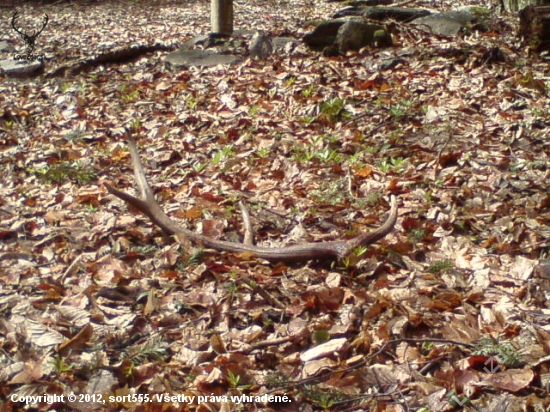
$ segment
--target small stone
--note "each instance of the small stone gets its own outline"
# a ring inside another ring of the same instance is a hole
[[[264,59],[273,53],[273,44],[270,36],[265,33],[258,31],[252,37],[249,49],[251,58],[255,58]]]

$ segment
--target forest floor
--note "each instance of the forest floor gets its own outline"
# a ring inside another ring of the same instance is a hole
[[[47,76],[54,68],[91,58],[102,51],[138,45],[177,45],[209,30],[209,1],[132,1],[66,2],[38,7],[29,4],[19,7],[20,18],[40,22],[45,12],[50,19],[35,48],[49,57],[44,75],[28,79],[0,78],[0,327],[0,412],[24,409],[23,396],[57,395],[62,397],[31,401],[34,410],[230,411],[247,410],[492,411],[547,410],[550,406],[550,259],[549,117],[550,110],[548,64],[519,44],[518,17],[491,11],[485,31],[470,30],[454,38],[435,37],[409,25],[391,24],[395,47],[326,58],[300,44],[262,60],[246,60],[234,67],[191,68],[173,72],[164,67],[165,50],[121,64],[105,64],[73,75]],[[133,130],[149,181],[163,209],[181,224],[212,237],[237,240],[242,234],[239,200],[249,207],[258,243],[268,246],[345,238],[380,225],[389,209],[388,194],[398,196],[399,218],[394,230],[384,239],[337,262],[284,265],[174,242],[144,217],[107,192],[105,182],[132,193],[134,183],[124,129]],[[237,29],[258,29],[299,38],[344,6],[337,3],[251,0],[234,4]],[[457,8],[462,2],[417,2],[408,7]],[[390,70],[377,71],[377,63],[397,55],[404,61]],[[0,38],[16,38],[10,24],[0,27]],[[14,10],[0,9],[1,21],[9,22]]]

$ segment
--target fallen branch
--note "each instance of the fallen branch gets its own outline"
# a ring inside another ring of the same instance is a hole
[[[158,204],[148,183],[137,150],[136,143],[130,136],[128,141],[135,177],[140,193],[140,199],[119,190],[108,184],[104,184],[109,192],[141,211],[156,225],[170,235],[181,236],[202,245],[207,248],[234,253],[244,253],[273,262],[296,262],[312,260],[337,259],[344,257],[357,247],[369,245],[379,240],[388,234],[396,223],[398,213],[396,196],[391,195],[391,210],[386,221],[378,228],[371,232],[359,235],[351,239],[312,243],[306,243],[280,248],[273,248],[254,246],[248,238],[246,243],[239,243],[213,239],[196,233],[178,225],[167,216]]]

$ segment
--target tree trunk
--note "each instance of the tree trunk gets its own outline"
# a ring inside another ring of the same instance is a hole
[[[550,50],[550,6],[529,6],[521,10],[520,15],[520,24],[519,35],[523,40],[522,45],[531,49],[538,53]]]
[[[233,0],[211,0],[211,25],[212,33],[225,35],[231,36],[233,32]]]
[[[523,9],[528,6],[534,6],[538,5],[549,4],[549,0],[501,0],[503,8],[508,12],[514,13],[519,11]]]

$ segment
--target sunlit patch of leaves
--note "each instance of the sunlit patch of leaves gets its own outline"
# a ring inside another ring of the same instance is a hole
[[[300,117],[300,120],[307,126],[311,125],[317,118],[316,116],[309,116],[305,115]]]
[[[65,135],[65,139],[72,141],[79,141],[83,139],[86,135],[86,133],[84,130],[76,129],[70,132]]]
[[[235,155],[235,153],[232,145],[227,145],[222,148],[216,151],[212,156],[212,163],[216,165],[217,165],[231,157]]]
[[[235,204],[227,204],[225,207],[225,214],[226,218],[231,218],[235,212],[237,208]]]
[[[336,145],[340,142],[341,138],[341,137],[336,134],[328,133],[321,135],[313,141],[315,143],[322,142],[326,143],[332,147],[332,146]]]
[[[344,401],[349,399],[349,396],[341,392],[334,390],[320,388],[318,385],[305,385],[299,390],[306,398],[314,404],[321,408],[326,409],[333,407],[336,403]]]
[[[164,360],[168,357],[167,344],[163,341],[161,336],[154,337],[156,338],[146,340],[143,344],[137,344],[127,348],[121,353],[121,359],[128,359],[134,365],[140,365],[148,362]]]
[[[123,99],[126,103],[131,102],[137,101],[140,95],[138,90],[134,90],[134,91],[125,94],[124,93],[122,97]]]
[[[100,74],[76,75],[70,80],[53,78],[40,84],[22,86],[19,82],[4,91],[7,98],[3,115],[0,113],[0,129],[3,127],[7,137],[0,137],[2,149],[10,147],[17,150],[5,151],[6,175],[13,175],[13,182],[6,176],[6,188],[15,187],[17,190],[8,190],[0,201],[0,207],[8,209],[6,221],[9,227],[19,227],[19,224],[12,220],[11,214],[19,214],[18,205],[36,205],[35,211],[47,210],[52,205],[53,190],[43,190],[44,196],[36,195],[32,183],[38,179],[32,176],[29,198],[18,199],[17,194],[28,192],[23,179],[17,172],[21,167],[32,167],[32,162],[41,161],[42,153],[49,153],[52,147],[70,146],[71,158],[57,155],[54,161],[75,160],[81,150],[81,156],[96,156],[101,168],[110,177],[129,172],[129,162],[125,152],[110,156],[113,146],[120,147],[120,126],[144,132],[135,138],[144,145],[175,145],[174,150],[186,150],[185,161],[193,165],[174,175],[174,168],[147,171],[159,196],[174,190],[182,195],[189,192],[189,196],[200,197],[202,193],[222,193],[217,173],[226,166],[235,164],[228,156],[222,146],[233,143],[234,152],[252,152],[252,155],[242,159],[249,163],[234,169],[234,191],[251,190],[259,197],[253,200],[252,208],[267,204],[276,211],[284,210],[288,214],[307,214],[321,220],[334,213],[349,222],[357,216],[357,209],[367,210],[370,205],[374,210],[371,214],[381,215],[388,205],[380,199],[386,196],[390,186],[393,192],[406,194],[401,200],[405,210],[400,210],[400,223],[410,218],[411,225],[398,225],[391,236],[399,253],[387,250],[383,246],[373,258],[393,263],[390,253],[412,254],[404,232],[409,232],[409,238],[419,240],[420,249],[438,223],[460,216],[453,220],[454,237],[461,241],[463,235],[470,243],[474,235],[481,239],[492,238],[492,226],[479,223],[494,221],[495,214],[505,210],[517,230],[494,234],[495,240],[478,245],[479,239],[468,245],[470,255],[495,260],[482,251],[497,246],[500,236],[513,238],[522,249],[526,250],[528,258],[536,260],[535,253],[544,249],[544,209],[547,202],[543,196],[535,196],[526,207],[513,208],[522,198],[516,198],[525,194],[521,189],[525,187],[534,193],[547,193],[544,171],[548,170],[548,164],[545,164],[544,127],[548,117],[547,99],[536,100],[541,86],[548,91],[549,82],[544,81],[544,71],[526,54],[505,47],[510,61],[499,65],[497,72],[486,72],[483,66],[471,66],[476,53],[483,52],[486,45],[479,47],[478,43],[506,40],[505,31],[499,32],[497,38],[477,37],[464,42],[464,35],[456,39],[424,38],[424,42],[410,44],[411,36],[399,36],[405,48],[414,50],[407,60],[416,69],[414,75],[402,82],[403,69],[379,73],[371,77],[371,69],[355,62],[363,59],[362,55],[343,57],[330,61],[319,57],[319,54],[301,51],[299,47],[296,53],[288,47],[283,56],[273,56],[274,60],[268,64],[269,77],[253,66],[240,66],[239,73],[216,70],[202,71],[199,76],[193,70],[181,70],[178,74],[163,71],[149,61],[142,69],[137,63],[129,73],[127,67],[117,67],[116,64],[102,65],[98,69]],[[230,325],[230,337],[252,343],[252,339],[271,339],[266,335],[237,336],[247,325],[258,324],[267,330],[261,332],[273,333],[281,328],[282,317],[276,316],[280,308],[296,301],[303,288],[317,283],[325,273],[317,271],[301,276],[300,267],[267,267],[253,262],[235,263],[236,257],[227,260],[228,254],[202,257],[203,251],[190,248],[185,255],[165,259],[158,249],[136,248],[135,250],[154,259],[146,259],[143,263],[134,259],[123,261],[127,269],[117,270],[116,259],[112,266],[116,271],[115,281],[136,283],[141,281],[132,274],[142,266],[145,274],[175,262],[175,271],[166,270],[162,277],[162,290],[175,299],[168,309],[182,315],[182,323],[177,316],[172,319],[170,313],[155,311],[145,318],[139,317],[137,328],[144,331],[143,340],[159,327],[173,329],[164,336],[175,351],[182,345],[182,337],[197,335],[195,346],[202,345],[205,328],[217,328],[223,322],[222,328]],[[80,226],[92,235],[83,237],[75,234],[86,251],[105,249],[98,257],[106,256],[110,251],[102,232],[111,231],[113,217],[121,214],[121,208],[113,207],[112,197],[106,198],[104,188],[100,188],[102,201],[88,204],[79,197],[75,208],[71,203],[75,197],[62,199],[63,192],[55,200],[58,203],[62,201],[72,228]],[[42,251],[50,264],[53,277],[62,279],[66,284],[75,284],[78,272],[87,269],[94,275],[94,280],[105,281],[104,274],[114,269],[103,259],[97,263],[87,253],[84,261],[74,261],[81,268],[75,271],[66,271],[67,265],[81,250],[71,250],[73,242],[65,242],[60,237],[53,242],[44,240],[31,251],[39,255]],[[218,366],[221,358],[213,360],[210,357],[197,369],[184,364],[179,356],[165,368],[156,368],[159,376],[127,381],[131,387],[123,390],[141,393],[151,386],[150,379],[158,390],[171,390],[173,381],[193,391],[198,390],[194,376]],[[274,388],[289,387],[300,402],[308,402],[301,396],[301,383],[289,382],[293,376],[301,376],[300,365],[290,368],[276,364],[281,359],[273,348],[258,349],[252,354],[260,361],[253,366],[253,375],[267,374],[273,369],[285,372],[268,376],[266,385]],[[83,378],[91,378],[98,368],[104,368],[106,357],[112,356],[113,350],[107,342],[98,341],[98,360],[89,362],[89,356],[79,360],[78,352],[60,360],[56,369],[66,375],[75,374],[73,382],[65,379],[66,390],[83,387]],[[356,249],[344,260],[334,263],[335,270],[344,272],[343,283],[335,288],[346,292],[346,302],[353,305],[364,304],[364,288],[344,273],[355,274],[354,266],[365,252]],[[417,411],[429,412],[427,395],[416,387],[381,398],[371,404],[354,405],[357,408],[382,408],[390,402],[413,406]],[[418,282],[402,284],[398,281],[411,270],[403,268],[395,283],[392,277],[387,284],[386,269],[379,271],[382,276],[379,286],[389,290],[383,292],[388,304],[403,295],[392,288],[408,288],[413,296],[417,292]],[[454,207],[439,211],[438,218],[426,225],[415,225],[416,213],[429,203],[438,203],[443,199]],[[441,148],[452,152],[464,150],[461,168],[442,170],[433,162]],[[55,103],[61,93],[78,94],[79,102],[86,102],[85,112],[79,109],[74,116],[69,112],[60,113]],[[386,180],[391,176],[383,176],[377,170],[372,176],[364,171],[377,166],[379,159],[403,156],[407,159],[401,165],[385,160],[380,169],[389,173],[407,171],[412,173],[389,184]],[[223,275],[216,271],[216,276],[182,276],[194,269],[193,265],[205,260],[221,263]],[[303,405],[304,408],[332,410],[339,405],[331,393],[313,390],[308,395],[317,398],[317,405]],[[262,287],[267,287],[274,300],[256,299],[242,278],[251,271]],[[204,314],[206,302],[222,300],[225,305],[233,294],[238,294],[229,312],[222,306],[222,316]],[[28,275],[37,270],[24,267],[23,278],[8,279],[14,292],[25,298],[30,290],[25,286]],[[8,357],[22,344],[18,339],[13,343],[7,337],[5,354],[0,353],[0,363],[24,359],[25,355],[34,355],[32,350],[15,357]],[[232,108],[224,109],[224,116],[218,116],[220,92],[236,96],[235,117],[227,116]],[[222,368],[224,383],[232,386],[232,393],[249,374],[244,375],[239,368],[231,370],[237,375],[230,375],[227,368]],[[311,340],[317,344],[331,338],[325,329],[313,332],[318,324],[315,317],[307,317]],[[501,389],[481,386],[472,402],[487,405]],[[431,105],[446,106],[433,123],[425,124],[417,119],[411,123],[410,117],[429,114]],[[446,259],[437,262],[430,261],[425,267],[428,272],[443,273],[456,270]],[[332,136],[322,134],[331,130],[335,122],[341,122],[353,106],[357,113],[366,115],[344,124]],[[127,233],[118,225],[111,235],[132,241],[136,223],[126,218]],[[480,344],[480,352],[494,355],[505,351],[503,342]],[[421,362],[433,355],[434,343],[422,343],[421,358],[412,353],[411,362]],[[487,176],[494,177],[497,182],[509,182],[521,175],[520,185],[497,185],[497,190],[487,190]],[[73,210],[81,211],[82,206],[92,211],[99,206],[102,213],[92,220],[78,220],[90,214],[71,215]],[[116,379],[124,386],[123,378],[137,372],[129,360],[123,370],[116,370]],[[281,347],[281,356],[295,356],[303,346],[295,342]],[[420,330],[412,330],[412,338],[428,333],[431,324],[438,326],[440,314],[427,314],[435,319]],[[167,152],[148,150],[148,155],[156,158],[149,166],[164,164]],[[342,365],[329,369],[342,375],[337,370],[346,363],[346,356],[353,356],[364,351],[356,349],[339,354],[338,359]],[[279,231],[271,230],[271,225],[261,229],[261,239],[271,246],[271,238]],[[233,200],[220,202],[232,222],[236,204]],[[511,89],[521,92],[511,108],[503,94]],[[364,325],[366,334],[383,340],[387,338],[378,336],[380,329],[371,329],[372,322]],[[155,133],[160,125],[181,139],[169,139],[159,143],[167,132]],[[472,82],[466,74],[474,67],[480,79],[494,82]],[[272,161],[284,166],[274,166],[286,172],[280,181],[280,175],[270,175]],[[27,245],[5,244],[4,252],[27,249]],[[365,389],[365,383],[349,380],[350,390]],[[110,306],[116,303],[111,301],[105,308],[110,319],[120,314]],[[519,253],[503,261],[499,269],[505,271]],[[292,311],[284,317],[289,320],[299,317],[302,323],[302,311]],[[67,306],[82,300],[71,299],[70,288],[62,291],[66,294]],[[456,48],[456,53],[439,57],[439,49]],[[119,104],[122,101],[140,100],[146,96],[147,104]],[[514,134],[518,122],[534,125],[526,131],[521,129]],[[347,231],[350,237],[360,231],[360,221]],[[0,315],[9,318],[11,310],[9,305],[0,308]],[[445,276],[435,276],[429,282],[445,285]],[[430,247],[436,253],[443,239],[435,238]],[[543,80],[535,94],[530,93],[530,84]],[[278,8],[282,18],[284,12],[299,13],[292,7]],[[243,108],[248,107],[248,117],[254,116],[241,124]],[[315,7],[315,16],[328,15],[324,8]],[[363,193],[365,187],[379,187],[381,192]],[[30,219],[28,207],[26,213],[20,214],[26,227]],[[526,387],[517,393],[527,398],[532,386]],[[64,362],[75,362],[74,372],[66,370]],[[338,379],[328,380],[319,387],[332,387]],[[95,139],[87,140],[84,146],[80,140],[84,137],[82,130]],[[340,204],[343,207],[328,207],[321,199]],[[116,179],[119,186],[130,186],[126,178]],[[367,65],[370,66],[370,57],[377,61],[382,55],[369,53]],[[489,291],[486,298],[489,302],[500,295]],[[264,214],[254,214],[256,226],[264,218]],[[454,104],[467,94],[467,105]],[[344,334],[353,341],[355,332],[353,328]],[[277,186],[277,194],[263,192],[272,186]],[[57,328],[50,318],[46,319],[48,328]],[[450,134],[439,129],[449,123]],[[481,164],[480,176],[471,168]],[[294,168],[297,162],[299,172],[294,174],[287,166]],[[144,302],[138,298],[140,305],[131,309],[140,311]],[[42,309],[41,301],[29,308]],[[273,303],[278,304],[274,315],[270,310]],[[523,294],[509,293],[512,300]],[[496,271],[495,265],[490,260],[487,266]],[[58,123],[51,134],[51,121]],[[495,116],[485,116],[494,107]],[[318,199],[311,195],[312,190],[317,189]],[[330,310],[330,316],[337,316],[338,310]],[[459,391],[458,401],[467,401]],[[472,47],[461,47],[460,43],[471,43]],[[140,25],[146,31],[156,27]],[[276,277],[268,279],[270,268]],[[445,319],[453,316],[453,313],[443,313]],[[62,331],[66,328],[65,320],[59,326]],[[25,113],[33,102],[31,115]],[[372,98],[380,98],[377,108]],[[390,366],[398,367],[397,357]],[[33,151],[27,151],[30,138]],[[45,216],[57,222],[58,216]],[[323,315],[326,311],[323,304],[319,308]],[[47,291],[59,293],[59,288],[50,289]],[[445,87],[453,80],[451,91]],[[454,137],[445,144],[446,135]],[[270,2],[257,5],[264,9]],[[512,132],[517,139],[506,138]],[[397,266],[389,271],[397,275]],[[238,127],[238,141],[233,134]],[[337,181],[334,187],[329,187],[332,180]],[[105,128],[112,128],[112,133],[106,133]],[[218,163],[213,167],[213,154]],[[221,183],[221,187],[228,187],[225,180]],[[510,169],[518,175],[510,177]],[[93,13],[88,16],[93,25]],[[52,114],[60,119],[48,119]],[[57,378],[52,366],[52,378]],[[259,130],[252,136],[254,126]],[[32,311],[28,316],[37,319]],[[11,265],[10,261],[2,261],[5,265]],[[143,320],[150,326],[143,328]],[[463,406],[456,403],[456,411]],[[413,33],[412,39],[417,39],[417,33]],[[217,142],[219,136],[228,136]],[[193,180],[193,174],[202,174]],[[352,209],[349,215],[343,209]],[[396,314],[387,313],[387,319]],[[21,381],[21,375],[12,380]],[[257,140],[263,145],[255,147]],[[110,368],[102,372],[115,372]],[[440,381],[433,384],[441,388]],[[484,246],[481,252],[475,247]],[[55,252],[66,251],[62,256]],[[450,410],[450,405],[440,405]],[[302,383],[312,384],[310,379]],[[353,297],[360,292],[358,300]],[[96,194],[86,196],[97,198]],[[44,377],[38,383],[46,382]],[[305,115],[300,120],[296,116]],[[407,197],[407,192],[415,195]],[[85,49],[98,49],[92,46]]]
[[[411,113],[411,109],[414,105],[414,102],[404,100],[394,105],[391,105],[389,109],[391,115],[397,120],[401,120],[405,117],[410,115]]]
[[[291,76],[284,80],[284,84],[286,87],[290,87],[294,85],[297,79],[293,76]]]
[[[129,123],[129,127],[136,132],[140,131],[142,126],[141,122],[139,119],[135,118],[133,119],[131,119]]]
[[[340,269],[347,271],[355,267],[360,260],[363,255],[367,252],[368,248],[367,246],[359,246],[354,249],[348,255],[344,257],[340,260]],[[354,236],[355,234],[348,233],[348,235]]]
[[[292,149],[294,159],[300,162],[311,161],[314,157],[313,153],[312,153],[306,149],[308,148],[301,146],[294,146]]]
[[[255,106],[250,107],[249,111],[249,115],[252,116],[258,115],[257,114],[258,112],[260,108],[261,107],[257,105],[253,105]]]
[[[277,94],[277,89],[275,88],[273,88],[268,91],[268,97],[270,100],[274,99],[274,98]]]
[[[433,195],[433,191],[431,190],[429,190],[425,192],[424,197],[423,195],[426,204],[429,205],[433,204],[434,202]]]
[[[260,158],[266,158],[270,153],[271,152],[270,149],[266,148],[262,148],[257,150],[256,150],[255,154]]]
[[[469,12],[478,15],[484,15],[486,16],[491,14],[491,10],[487,8],[476,6],[469,6],[467,9]]]
[[[313,157],[324,163],[333,162],[337,163],[341,162],[342,157],[335,149],[331,149],[327,147],[324,148],[312,154],[315,156]]]
[[[119,91],[122,98],[124,102],[128,103],[137,100],[139,97],[139,91],[134,87],[136,86],[129,86],[129,85],[125,83],[120,86]]]
[[[514,162],[510,164],[509,169],[512,173],[516,173],[520,171],[529,170],[545,171],[549,169],[550,166],[550,162],[542,160],[534,160],[532,161]]]
[[[386,173],[390,171],[393,171],[397,173],[401,173],[405,170],[403,164],[405,160],[401,157],[393,158],[393,157],[388,159],[384,158],[379,161],[378,166],[381,172]]]
[[[543,110],[543,109],[537,107],[533,107],[531,110],[532,115],[538,119],[545,119],[549,117],[550,115],[547,110]],[[547,86],[550,87],[550,84]]]
[[[427,270],[429,273],[438,274],[444,273],[448,272],[454,268],[455,266],[452,260],[448,259],[445,259],[435,262],[429,266]]]
[[[368,192],[364,200],[368,206],[374,206],[378,204],[382,196],[381,192],[374,190],[376,191],[372,191]]]
[[[269,374],[265,377],[264,384],[268,389],[278,389],[286,387],[288,387],[289,383],[289,381],[288,377],[278,372],[274,372]]]
[[[316,139],[306,146],[293,146],[292,150],[293,152],[293,157],[300,162],[311,162],[316,161],[322,163],[341,163],[343,160],[343,155],[335,148],[330,147],[333,141],[325,136],[321,136]],[[328,143],[323,145],[323,138]]]
[[[377,154],[380,149],[380,147],[379,146],[371,145],[365,145],[364,148],[365,152],[372,155]]]
[[[496,339],[491,336],[485,336],[480,339],[473,354],[487,356],[494,356],[499,362],[499,363],[509,367],[517,367],[523,365],[523,360],[522,360],[518,350],[511,341],[506,339],[502,340]]]
[[[432,342],[423,342],[421,348],[421,350],[422,354],[427,355],[434,349],[434,343]]]
[[[83,363],[79,363],[77,366],[73,364],[74,373],[80,376],[91,376],[97,372],[97,370],[101,368],[104,364],[104,359],[103,355],[100,351],[94,350],[91,355],[91,358],[87,362]]]
[[[42,180],[50,184],[61,184],[70,181],[80,184],[88,184],[95,180],[96,180],[96,175],[93,169],[89,167],[85,167],[79,162],[72,163],[70,162],[60,162],[41,169],[34,170],[35,175]]]
[[[315,84],[310,84],[307,88],[303,90],[301,94],[302,94],[303,97],[308,98],[312,96],[315,91],[316,91],[317,87]]]
[[[421,242],[426,237],[426,233],[425,231],[421,229],[416,228],[411,230],[411,231],[407,233],[407,236],[411,242],[416,243]]]
[[[403,138],[404,132],[401,128],[399,128],[395,130],[392,130],[389,136],[389,141],[393,142],[393,145],[399,144],[402,138]],[[386,150],[392,146],[388,144],[386,145],[388,146],[383,149]]]
[[[204,163],[198,162],[196,162],[192,164],[191,167],[194,172],[198,174],[202,173],[208,165],[208,162],[202,162]]]
[[[340,98],[335,98],[328,101],[321,103],[319,107],[319,112],[318,119],[326,122],[329,124],[333,124],[339,121],[349,119],[353,116],[345,109],[346,101]]]
[[[197,100],[193,95],[189,95],[186,100],[185,103],[186,107],[191,110],[192,110],[196,109],[198,105],[198,101]]]
[[[238,291],[239,287],[236,282],[228,282],[224,284],[224,288],[228,294],[228,296],[229,300],[232,300],[235,295]]]
[[[63,82],[60,87],[60,91],[63,93],[64,93],[68,92],[71,88],[71,84],[67,82]]]
[[[463,408],[463,407],[471,404],[470,398],[465,395],[458,395],[454,389],[448,393],[447,396],[448,401],[449,405],[453,407],[454,408]]]
[[[365,165],[362,161],[362,159],[364,155],[361,150],[348,156],[347,161],[349,165],[353,166],[358,169],[364,167]]]
[[[146,256],[152,254],[158,250],[158,246],[147,244],[149,245],[136,246],[131,248],[129,251],[140,255]]]
[[[315,198],[321,201],[334,205],[339,204],[348,196],[347,185],[347,181],[344,179],[337,179],[330,181],[324,181],[320,183],[319,188],[311,191],[311,195]]]

